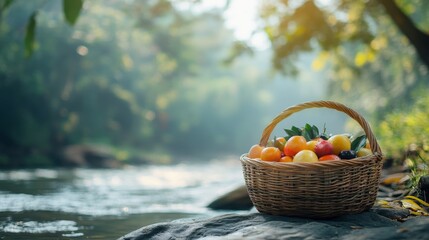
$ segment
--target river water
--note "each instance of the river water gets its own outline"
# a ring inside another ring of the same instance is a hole
[[[91,169],[47,169],[0,171],[0,239],[115,239],[129,232],[150,224],[182,218],[203,218],[226,213],[211,211],[205,206],[219,196],[245,183],[244,182],[238,157],[225,160],[213,160],[202,163],[184,163],[172,165],[154,165],[111,170]]]

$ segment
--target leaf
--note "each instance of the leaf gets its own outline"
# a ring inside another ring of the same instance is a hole
[[[362,135],[356,138],[356,139],[352,141],[351,146],[351,150],[353,150],[357,152],[363,147],[366,145],[366,135]]]
[[[291,130],[295,132],[297,135],[301,135],[302,134],[302,130],[297,127],[293,126],[292,126]]]
[[[289,137],[299,135],[301,134],[298,134],[295,132],[289,129],[284,129],[286,133]]]
[[[32,54],[34,50],[35,46],[35,35],[36,21],[37,11],[32,14],[27,23],[26,29],[24,42],[25,44],[25,55],[26,57],[30,57]]]
[[[428,216],[429,214],[425,209],[420,206],[414,201],[410,199],[403,199],[399,201],[402,203],[403,208],[409,209],[412,215],[419,216]]]
[[[312,138],[312,127],[308,124],[306,124],[303,129],[302,134],[307,141],[310,141]]]
[[[414,196],[409,195],[409,196],[404,197],[407,199],[411,199],[417,201],[418,203],[427,207],[429,207],[429,203],[426,202],[421,199]]]
[[[312,129],[313,136],[317,137],[318,135],[319,137],[319,133],[320,133],[318,128],[314,125],[313,124]]]
[[[311,126],[312,125],[310,125],[307,123],[304,128],[307,132],[312,133],[312,129],[313,130]]]
[[[63,12],[66,20],[70,25],[74,25],[77,19],[78,18],[83,5],[83,0],[63,0]]]
[[[310,141],[312,139],[311,134],[311,133],[306,130],[308,129],[305,129],[302,134],[303,137],[308,141]]]

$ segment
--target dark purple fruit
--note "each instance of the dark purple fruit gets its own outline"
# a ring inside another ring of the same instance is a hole
[[[341,151],[338,156],[342,159],[352,159],[357,157],[356,151],[352,150],[343,150],[345,151]]]

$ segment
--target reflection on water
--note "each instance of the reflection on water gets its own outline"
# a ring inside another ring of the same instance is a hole
[[[77,222],[65,220],[60,220],[58,221],[53,221],[41,223],[35,221],[31,221],[23,222],[22,221],[16,222],[7,222],[0,228],[3,232],[12,233],[43,233],[47,232],[48,233],[76,231],[78,230],[76,223]]]
[[[148,224],[185,217],[198,217],[218,214],[208,210],[205,206],[216,197],[242,184],[243,180],[239,162],[236,158],[228,161],[213,161],[202,164],[193,163],[168,166],[150,166],[113,170],[78,169],[72,170],[25,170],[0,172],[0,233],[5,234],[13,239],[39,238],[44,239],[50,238],[54,239],[85,238],[114,239],[128,232]]]

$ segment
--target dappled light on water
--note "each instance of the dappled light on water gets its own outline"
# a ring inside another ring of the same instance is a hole
[[[56,211],[95,216],[133,214],[153,212],[172,212],[205,213],[209,211],[205,206],[215,198],[242,183],[241,171],[238,160],[231,160],[231,162],[215,161],[204,164],[184,164],[161,166],[134,167],[122,170],[97,170],[91,169],[59,170],[14,171],[1,173],[0,178],[1,189],[0,202],[0,211],[4,212],[35,211]],[[23,186],[31,186],[30,190]]]
[[[48,170],[44,169],[5,171],[0,172],[0,233],[11,234],[6,236],[22,236],[22,240],[37,236],[57,236],[69,238],[96,235],[98,231],[103,232],[104,236],[119,236],[144,225],[152,223],[186,217],[211,216],[225,212],[215,212],[206,208],[209,203],[221,195],[243,184],[242,174],[238,156],[225,160],[215,160],[204,163],[184,163],[172,165],[153,165],[120,169],[74,169]]]

